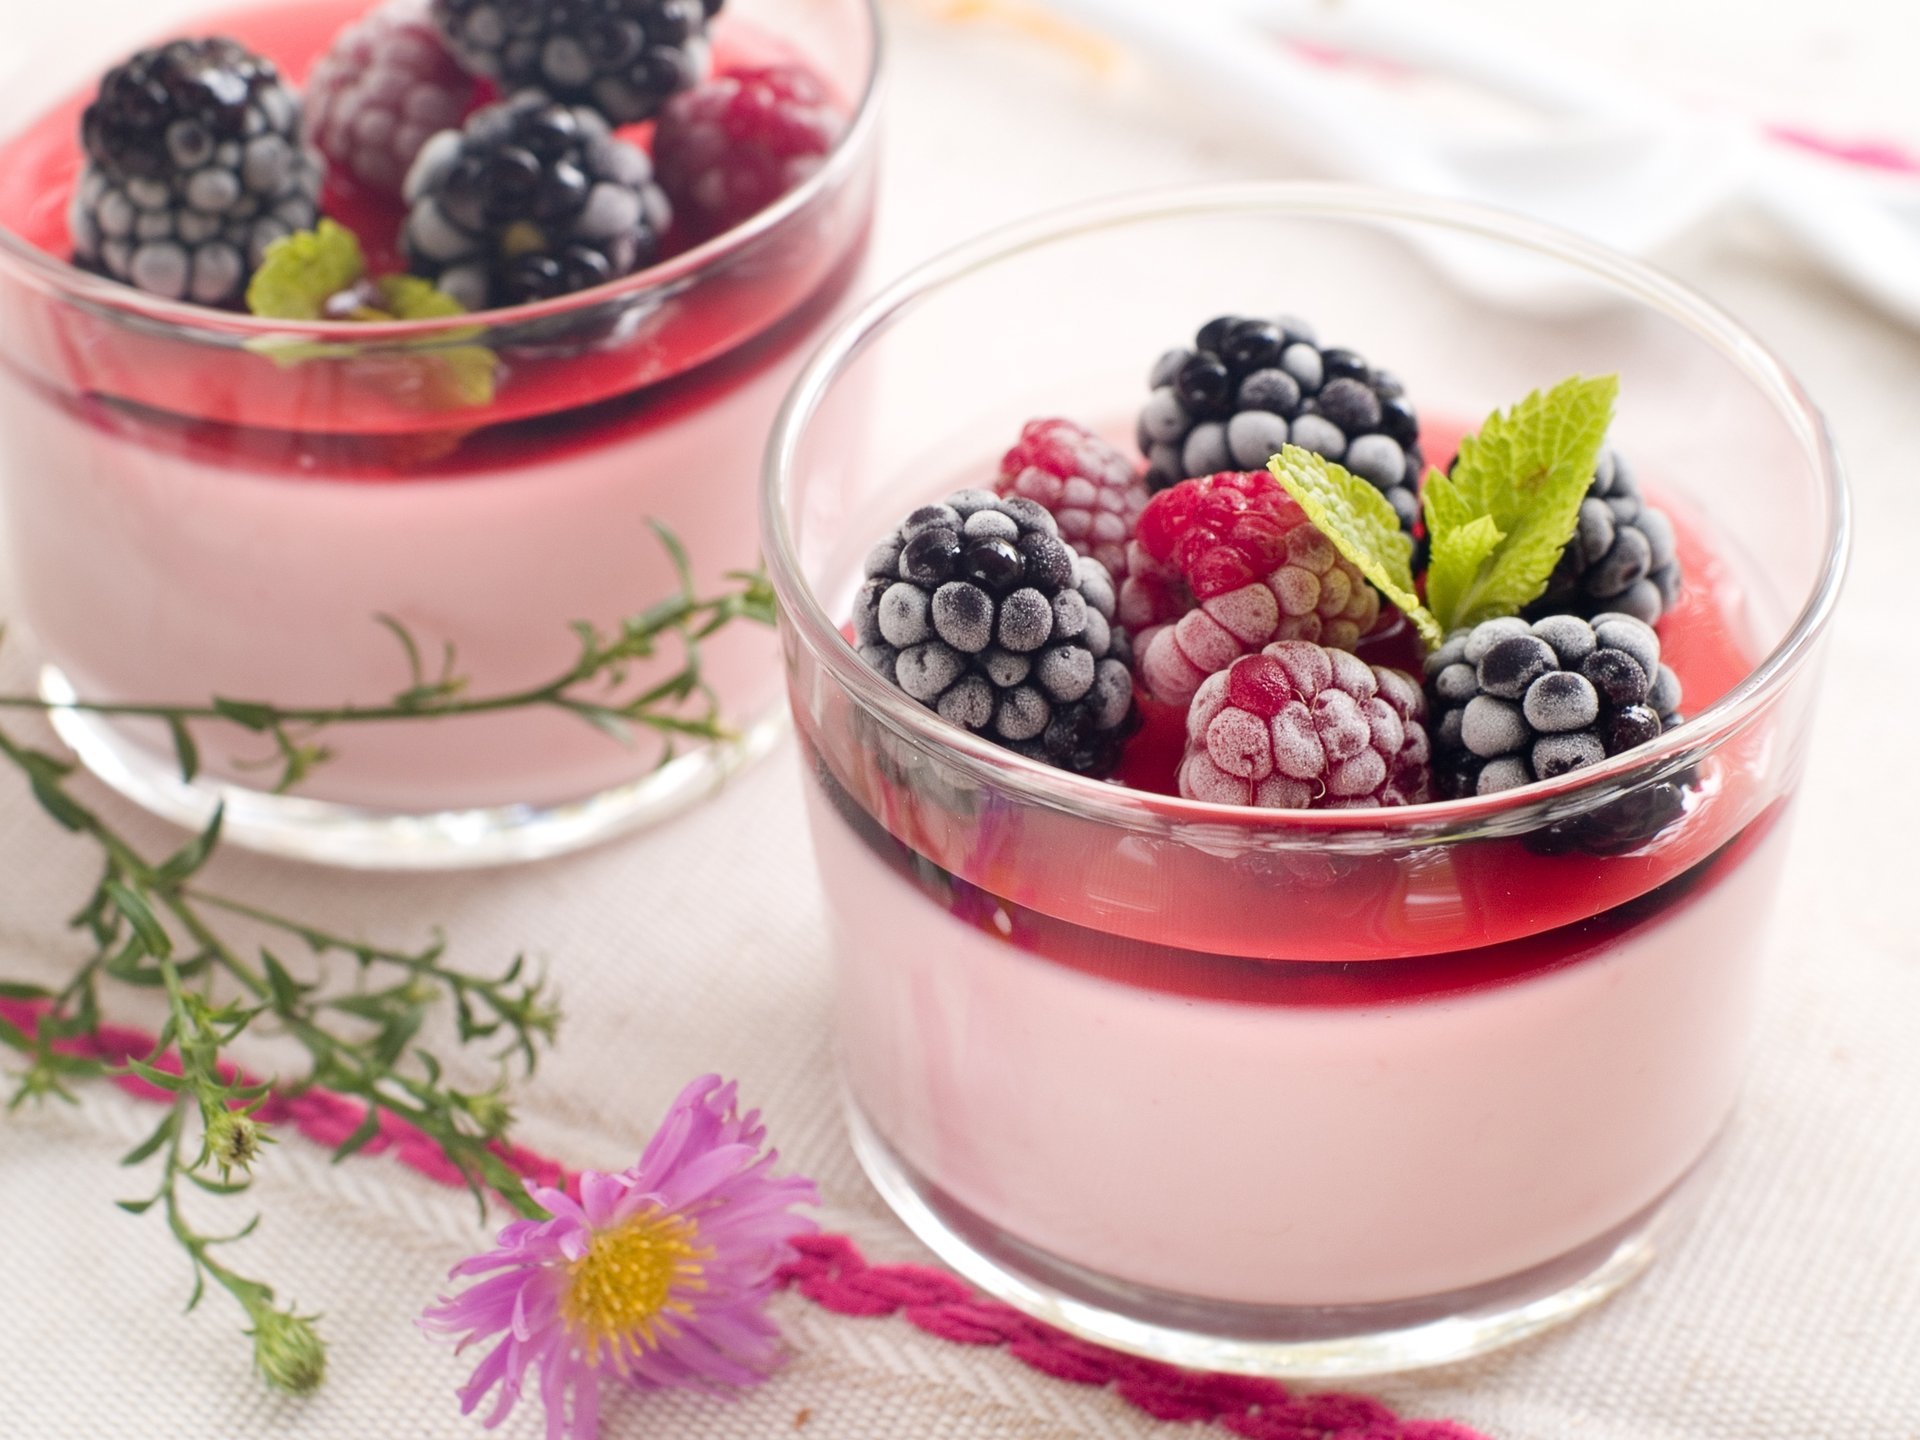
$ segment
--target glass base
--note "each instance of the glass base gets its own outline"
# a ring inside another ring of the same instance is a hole
[[[1551,1262],[1471,1289],[1391,1303],[1347,1306],[1263,1306],[1183,1296],[1113,1280],[1031,1247],[964,1207],[913,1169],[889,1144],[850,1098],[846,1107],[853,1146],[864,1171],[896,1215],[951,1268],[984,1291],[1033,1317],[1091,1342],[1188,1368],[1284,1378],[1346,1378],[1395,1373],[1459,1361],[1514,1344],[1593,1308],[1639,1276],[1690,1220],[1704,1159],[1660,1198],[1614,1230]]]
[[[102,717],[59,707],[73,703],[77,693],[62,672],[49,664],[40,670],[40,695],[54,708],[49,717],[58,736],[90,771],[118,792],[166,820],[197,830],[206,827],[217,805],[225,805],[222,840],[252,850],[315,863],[362,870],[417,871],[475,868],[548,858],[661,822],[715,792],[728,778],[768,753],[789,727],[785,704],[768,712],[732,741],[702,746],[631,782],[574,802],[555,805],[514,805],[424,813],[394,812],[272,793],[204,777],[185,783],[170,762],[131,742]]]

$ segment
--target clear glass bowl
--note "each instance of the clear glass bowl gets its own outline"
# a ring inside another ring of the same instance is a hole
[[[804,185],[744,224],[632,277],[594,291],[459,322],[294,325],[160,301],[64,264],[65,204],[78,165],[76,120],[94,76],[75,73],[71,100],[30,117],[0,118],[0,334],[0,450],[14,599],[45,661],[43,692],[52,701],[201,704],[216,696],[301,708],[383,704],[410,685],[405,653],[376,616],[400,619],[437,661],[450,645],[470,695],[508,694],[561,676],[579,653],[575,621],[608,630],[676,592],[676,573],[652,526],[665,526],[688,550],[698,591],[712,595],[759,562],[753,476],[777,404],[861,265],[874,201],[879,43],[871,0],[730,0],[714,30],[721,62],[803,58],[846,99],[851,121],[837,149]],[[548,855],[669,814],[766,749],[783,725],[776,640],[766,627],[741,620],[703,643],[701,673],[732,739],[702,746],[639,730],[631,747],[556,709],[334,727],[319,738],[333,756],[291,795],[272,794],[271,745],[236,725],[201,728],[202,778],[183,784],[164,725],[67,709],[56,717],[63,736],[103,779],[160,814],[197,826],[224,802],[226,837],[260,849],[352,866],[437,868]],[[191,33],[226,32],[275,56],[295,82],[362,0],[294,0],[215,16]],[[499,358],[493,398],[482,404],[452,393],[448,355],[480,345]],[[634,666],[625,694],[637,693],[681,664],[672,644],[662,658]]]
[[[1727,316],[1658,273],[1572,237],[1491,211],[1364,191],[1275,185],[1162,193],[1081,207],[970,244],[903,280],[833,335],[790,396],[768,456],[763,517],[821,875],[837,942],[839,1039],[855,1143],[869,1175],[903,1220],[964,1275],[1024,1310],[1095,1340],[1188,1365],[1290,1375],[1351,1375],[1443,1362],[1506,1344],[1593,1305],[1647,1265],[1734,1104],[1749,1046],[1768,917],[1815,703],[1818,643],[1840,583],[1846,500],[1823,422],[1778,362]],[[1663,627],[1670,658],[1695,687],[1690,719],[1643,748],[1518,793],[1380,812],[1260,812],[1129,790],[1044,768],[948,725],[865,668],[842,634],[867,547],[913,507],[985,479],[1027,418],[1069,414],[1127,446],[1151,362],[1215,314],[1291,311],[1400,376],[1432,436],[1575,372],[1623,377],[1614,440],[1681,524],[1692,587],[1715,603]],[[1718,644],[1740,657],[1716,674],[1706,655]]]

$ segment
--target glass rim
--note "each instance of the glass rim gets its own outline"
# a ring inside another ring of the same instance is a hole
[[[9,270],[70,302],[111,310],[135,321],[188,333],[286,337],[365,346],[385,340],[411,342],[458,331],[469,338],[475,326],[517,326],[607,304],[630,302],[653,291],[676,289],[721,265],[806,208],[852,173],[871,141],[879,110],[886,43],[877,0],[857,0],[872,48],[864,82],[850,118],[822,165],[798,186],[746,220],[670,258],[603,285],[546,300],[447,317],[367,323],[342,320],[293,321],[230,311],[154,296],[123,283],[85,271],[36,246],[0,223],[0,274]]]
[[[1529,830],[1594,808],[1636,786],[1678,774],[1724,743],[1772,699],[1807,659],[1836,607],[1851,542],[1851,506],[1841,463],[1824,416],[1774,352],[1724,309],[1642,261],[1555,226],[1485,205],[1355,185],[1293,182],[1246,182],[1165,187],[1080,202],[994,229],[910,270],[834,328],[802,370],[776,418],[762,465],[761,524],[767,566],[785,621],[861,707],[913,741],[935,749],[970,777],[1038,804],[1129,827],[1153,824],[1312,833],[1330,841],[1402,840],[1464,830],[1492,833]],[[1513,245],[1556,261],[1681,324],[1735,366],[1777,408],[1805,453],[1827,507],[1825,546],[1816,581],[1778,644],[1715,702],[1648,744],[1561,776],[1492,795],[1369,810],[1265,810],[1134,790],[1036,762],[951,723],[886,682],[866,664],[822,606],[801,566],[785,502],[802,440],[837,379],[882,334],[932,295],[998,263],[1057,243],[1145,221],[1212,215],[1410,224]]]

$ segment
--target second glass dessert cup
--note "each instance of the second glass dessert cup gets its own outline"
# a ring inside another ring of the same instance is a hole
[[[1638,1274],[1667,1240],[1736,1100],[1751,1038],[1767,928],[1817,688],[1817,652],[1845,558],[1846,501],[1824,426],[1790,377],[1735,322],[1658,274],[1579,240],[1491,211],[1340,189],[1262,186],[1122,199],[1054,216],[968,246],[903,281],[834,335],[790,397],[767,461],[764,524],[838,969],[839,1039],[855,1148],[893,1209],[951,1265],[995,1295],[1082,1336],[1185,1365],[1285,1375],[1351,1376],[1439,1363],[1498,1347],[1581,1312]],[[1398,374],[1434,432],[1572,373],[1618,372],[1623,394],[1612,435],[1679,523],[1691,594],[1662,633],[1692,717],[1644,747],[1519,792],[1387,811],[1266,811],[1211,805],[1084,779],[1036,764],[944,722],[865,666],[843,633],[868,545],[915,507],[991,477],[997,454],[1032,417],[1066,414],[1126,445],[1151,361],[1213,314],[1291,311]]]
[[[292,324],[166,302],[69,267],[64,214],[80,159],[75,137],[80,98],[25,122],[0,121],[0,333],[0,467],[9,525],[12,592],[42,656],[48,701],[205,706],[216,697],[288,708],[386,707],[415,680],[385,616],[416,637],[427,681],[438,680],[445,646],[470,698],[513,695],[561,677],[580,654],[576,621],[610,635],[682,588],[657,526],[683,545],[698,596],[728,593],[759,563],[753,473],[779,399],[860,269],[874,204],[879,36],[869,0],[731,0],[714,30],[720,65],[802,61],[845,102],[848,122],[837,147],[799,188],[735,228],[620,282],[548,302],[448,321]],[[310,737],[331,755],[290,794],[272,793],[278,767],[270,738],[217,719],[196,726],[200,777],[186,784],[166,725],[98,711],[57,711],[60,733],[93,771],[152,810],[196,828],[223,805],[226,837],[243,845],[336,864],[411,869],[547,856],[674,812],[767,749],[784,727],[776,642],[766,625],[738,619],[700,644],[700,677],[727,738],[711,742],[636,725],[628,746],[556,707],[330,727]],[[210,18],[195,33],[225,33],[277,60],[295,83],[362,0],[284,0]],[[683,652],[670,633],[659,657],[628,666],[626,696],[678,670]],[[494,357],[484,399],[468,389],[481,350]]]

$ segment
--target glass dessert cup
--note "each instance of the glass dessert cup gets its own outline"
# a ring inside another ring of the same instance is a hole
[[[1042,219],[954,251],[883,294],[826,342],[790,397],[769,450],[763,512],[815,842],[838,954],[838,1036],[854,1142],[869,1176],[902,1219],[960,1273],[1016,1306],[1089,1339],[1185,1365],[1281,1375],[1352,1376],[1442,1363],[1502,1346],[1583,1311],[1637,1275],[1670,1237],[1734,1105],[1751,1038],[1768,918],[1817,689],[1817,653],[1845,557],[1846,499],[1822,421],[1778,362],[1724,314],[1654,272],[1573,237],[1487,210],[1355,190],[1274,185],[1126,197]],[[1637,750],[1517,792],[1385,811],[1272,811],[1216,806],[1085,779],[1033,763],[944,722],[864,666],[843,634],[867,547],[915,507],[985,478],[1026,419],[1065,414],[1127,446],[1151,361],[1213,314],[1290,310],[1399,375],[1433,431],[1576,372],[1623,377],[1613,436],[1680,524],[1690,595],[1661,631],[1687,692],[1687,721]]]
[[[557,300],[445,322],[292,324],[166,302],[66,265],[64,210],[79,162],[74,125],[91,78],[76,72],[72,101],[0,130],[9,177],[0,189],[0,479],[4,477],[13,601],[45,660],[43,695],[53,702],[206,704],[215,696],[293,707],[384,706],[412,684],[405,652],[379,617],[393,617],[417,638],[431,679],[449,646],[467,696],[504,696],[553,681],[581,654],[576,621],[610,632],[681,588],[657,525],[685,546],[698,595],[723,594],[759,561],[753,475],[779,400],[861,265],[874,201],[878,35],[869,0],[731,0],[713,32],[719,65],[800,58],[846,100],[849,121],[836,149],[803,185],[741,225],[622,281]],[[58,730],[92,770],[152,811],[196,827],[223,804],[227,838],[255,848],[344,865],[404,868],[482,864],[550,855],[671,814],[768,749],[785,724],[776,638],[764,624],[739,619],[699,644],[700,673],[726,737],[707,743],[637,726],[630,746],[555,708],[330,727],[314,737],[331,755],[292,794],[277,794],[269,740],[223,720],[196,727],[201,775],[188,784],[161,722],[69,709],[56,713]],[[308,0],[217,15],[182,33],[226,33],[270,56],[294,83],[365,0]],[[497,357],[490,400],[457,393],[458,364],[482,345]],[[661,655],[630,667],[624,696],[679,670],[685,654],[670,638]]]

